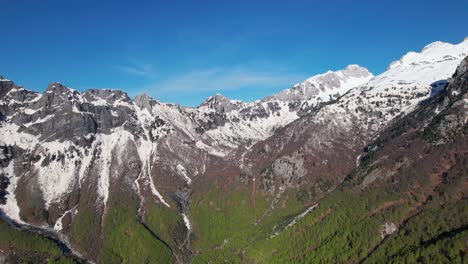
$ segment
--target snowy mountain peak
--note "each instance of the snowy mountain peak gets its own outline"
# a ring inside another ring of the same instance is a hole
[[[224,102],[229,101],[229,99],[221,94],[219,93],[218,93],[213,96],[208,97],[202,104],[203,105],[209,103],[213,103]]]
[[[198,108],[203,108],[214,109],[218,112],[225,112],[231,110],[232,106],[237,102],[229,99],[219,93],[216,94],[216,95],[208,97]]]
[[[373,76],[373,75],[368,69],[357,64],[349,64],[345,69],[341,71],[342,73],[347,75],[351,77],[357,77],[361,76],[362,77],[366,77]]]
[[[367,70],[365,67],[361,67],[360,65],[356,64],[349,64],[346,68],[345,66],[345,70],[348,69],[359,68]]]
[[[369,70],[356,64],[351,64],[344,69],[337,71],[329,71],[325,73],[314,76],[301,83],[296,84],[292,88],[284,90],[281,92],[269,97],[265,98],[264,101],[277,100],[283,101],[298,100],[320,99],[321,101],[328,100],[330,96],[338,96],[346,92],[350,89],[368,82],[373,76],[373,74],[369,72]]]
[[[363,77],[365,78],[374,76],[368,70],[368,69],[360,66],[356,64],[351,64],[341,70],[335,71],[329,71],[325,73],[314,76],[306,80],[305,82],[318,82],[322,83],[331,87],[338,87],[344,84],[346,80],[350,78],[359,78]]]
[[[49,84],[45,92],[46,93],[51,93],[60,94],[69,93],[69,92],[73,93],[76,91],[60,83],[56,82],[53,82]]]
[[[373,78],[363,85],[351,90],[335,103],[323,108],[321,113],[323,120],[330,119],[337,120],[341,118],[348,121],[352,119],[355,124],[359,121],[364,129],[370,133],[374,133],[380,129],[397,116],[409,113],[422,101],[427,99],[444,89],[447,85],[447,79],[451,77],[460,63],[468,55],[468,40],[458,44],[453,44],[441,42],[435,42],[427,46],[419,52],[409,52],[399,60],[392,63],[386,71]]]
[[[139,95],[135,96],[134,100],[137,100],[135,99],[139,98],[139,100],[155,100],[155,99],[151,97],[151,96],[146,93],[140,93],[142,94],[137,94]]]
[[[131,101],[131,100],[127,93],[120,90],[114,89],[89,89],[85,91],[85,95],[89,94],[101,99],[114,101],[119,100]]]
[[[159,104],[161,103],[154,99],[152,97],[145,93],[143,93],[136,96],[133,101],[137,106],[143,109],[147,108],[145,109],[151,110],[154,105]]]
[[[403,57],[398,60],[393,62],[389,65],[388,70],[398,67],[409,67],[421,65],[428,65],[432,63],[438,63],[443,61],[456,60],[456,58],[463,57],[467,55],[466,50],[468,47],[468,41],[465,37],[465,40],[458,44],[454,44],[438,41],[437,41],[425,46],[420,52],[416,52],[412,51],[407,53]]]
[[[94,105],[98,105],[102,106],[111,105],[117,106],[118,105],[130,106],[132,103],[130,98],[127,93],[120,90],[114,89],[89,89],[81,94],[84,100],[89,103]]]
[[[11,85],[14,85],[12,84],[14,83],[9,80],[2,77],[0,79],[0,90],[4,90],[9,89]]]
[[[433,48],[438,48],[444,46],[451,46],[452,44],[440,41],[436,41],[434,42],[429,44],[424,47],[421,51],[421,53],[427,52],[429,50]]]

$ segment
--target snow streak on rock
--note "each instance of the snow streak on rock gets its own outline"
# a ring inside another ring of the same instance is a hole
[[[303,218],[319,205],[320,204],[315,204],[307,209],[303,212],[297,216],[293,218],[293,219],[283,230],[279,232],[275,232],[270,238],[276,237],[278,235],[282,232],[283,232],[295,225],[295,224]]]

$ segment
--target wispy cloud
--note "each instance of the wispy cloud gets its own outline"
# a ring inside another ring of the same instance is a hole
[[[130,74],[141,76],[150,77],[154,75],[153,65],[151,64],[143,64],[135,65],[137,64],[133,65],[119,65],[113,66],[117,69],[123,72]]]
[[[283,70],[274,69],[270,71],[260,70],[254,68],[242,66],[234,67],[220,67],[203,69],[177,74],[161,82],[153,84],[152,88],[160,93],[175,92],[181,91],[188,92],[205,92],[209,91],[214,92],[247,88],[252,89],[273,88],[282,87],[286,88],[306,78],[304,75],[291,73]]]

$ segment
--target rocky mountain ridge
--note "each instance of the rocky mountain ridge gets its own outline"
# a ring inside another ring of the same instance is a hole
[[[277,94],[251,103],[230,100],[220,95],[211,96],[197,108],[185,108],[178,105],[159,102],[146,95],[140,95],[131,100],[126,93],[116,90],[88,90],[81,93],[58,83],[51,83],[43,94],[29,91],[4,78],[0,78],[0,129],[1,167],[3,202],[0,208],[7,216],[15,221],[51,229],[70,238],[71,244],[90,259],[99,259],[99,249],[106,246],[106,228],[116,207],[126,202],[136,213],[141,223],[146,227],[154,209],[176,212],[172,219],[177,223],[172,237],[163,239],[169,246],[178,262],[188,262],[194,254],[190,242],[194,241],[193,226],[190,216],[191,197],[215,183],[225,188],[248,188],[254,202],[258,192],[281,198],[286,190],[312,186],[307,195],[322,197],[339,185],[356,165],[365,146],[393,121],[410,113],[427,99],[444,90],[450,77],[468,52],[468,40],[459,44],[435,43],[427,46],[419,53],[409,53],[398,61],[391,64],[386,72],[374,77],[364,68],[352,65],[341,71],[316,76]],[[84,222],[93,222],[91,231],[84,235],[77,233],[76,228]]]
[[[393,120],[401,117],[414,110],[421,102],[434,95],[446,85],[446,79],[451,76],[462,59],[467,56],[468,40],[457,45],[447,44],[433,44],[426,46],[421,53],[410,53],[399,60],[404,62],[392,63],[387,71],[373,78],[367,83],[352,89],[337,100],[318,109],[291,123],[266,140],[260,142],[254,146],[243,156],[242,171],[254,179],[256,175],[260,175],[261,181],[256,181],[265,190],[276,191],[284,184],[288,186],[297,185],[308,178],[315,183],[319,190],[321,185],[336,185],[346,176],[355,165],[356,158],[364,146]]]

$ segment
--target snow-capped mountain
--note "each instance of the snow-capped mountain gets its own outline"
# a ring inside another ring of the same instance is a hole
[[[89,200],[100,216],[104,217],[109,199],[115,186],[121,186],[137,195],[142,202],[153,198],[157,203],[167,207],[178,207],[181,214],[185,212],[193,179],[205,173],[216,160],[225,160],[236,153],[239,146],[251,145],[272,135],[274,131],[299,117],[300,106],[305,102],[315,106],[333,98],[324,95],[330,93],[337,94],[346,92],[351,86],[345,73],[358,66],[350,66],[346,70],[335,73],[331,72],[309,79],[302,90],[308,92],[289,101],[270,98],[250,103],[230,100],[220,95],[211,96],[197,108],[187,108],[172,104],[159,102],[146,95],[139,95],[132,101],[123,91],[109,89],[101,90],[92,89],[81,93],[58,83],[51,83],[42,94],[27,90],[4,78],[0,82],[0,98],[2,147],[6,153],[22,153],[17,157],[4,155],[2,173],[8,180],[6,203],[0,207],[8,216],[18,222],[51,227],[60,232],[68,233],[72,220],[84,205],[83,199]],[[353,83],[366,83],[371,76],[366,69],[360,68],[367,75],[350,77]],[[140,205],[139,211],[144,218],[144,208]]]
[[[179,213],[183,236],[175,236],[174,256],[184,259],[191,257],[190,243],[192,228],[188,211],[191,194],[214,182],[229,186],[246,184],[252,192],[261,191],[281,196],[285,189],[308,184],[323,194],[343,180],[354,166],[366,144],[393,120],[409,113],[431,96],[442,90],[460,62],[468,55],[468,40],[455,45],[439,42],[428,45],[420,52],[411,52],[391,64],[385,72],[375,77],[365,68],[353,64],[342,70],[314,76],[290,88],[256,102],[245,102],[228,99],[219,94],[208,98],[198,107],[192,108],[157,101],[146,95],[140,95],[131,100],[126,93],[118,90],[90,90],[79,92],[58,83],[51,83],[42,94],[30,91],[4,78],[0,77],[0,154],[1,180],[6,182],[4,202],[0,198],[0,209],[14,221],[52,229],[68,237],[72,245],[90,259],[96,259],[106,223],[106,216],[116,205],[125,201],[135,205],[139,221],[144,224],[152,207],[157,206]],[[72,228],[84,217],[95,224],[89,243],[84,243]]]
[[[292,101],[296,100],[301,101],[306,101],[308,104],[313,106],[320,102],[325,102],[331,99],[335,99],[345,93],[350,89],[361,85],[370,80],[374,76],[367,69],[354,64],[355,65],[348,65],[345,69],[334,72],[330,71],[310,78],[301,83],[296,84],[291,88],[263,99],[263,101],[277,100],[286,101]]]
[[[468,53],[468,39],[456,45],[438,42],[428,45],[419,53],[411,52],[402,57],[399,61],[391,63],[390,67],[383,73],[370,79],[367,83],[351,89],[336,101],[325,105],[317,110],[291,123],[266,140],[258,143],[242,156],[241,165],[243,173],[252,179],[261,178],[255,182],[262,189],[274,192],[281,188],[297,185],[309,180],[319,186],[320,182],[329,181],[338,184],[356,164],[356,159],[368,142],[372,138],[390,122],[397,117],[401,117],[410,112],[419,104],[442,89],[446,84],[448,79],[455,71],[457,66]]]
[[[248,103],[228,99],[219,94],[208,98],[195,110],[196,120],[200,123],[207,134],[217,139],[220,144],[232,146],[241,143],[251,144],[268,137],[277,129],[287,124],[316,107],[321,103],[336,99],[352,88],[368,82],[373,76],[368,70],[357,65],[350,65],[344,69],[336,72],[330,71],[310,78],[290,88],[258,101]]]

